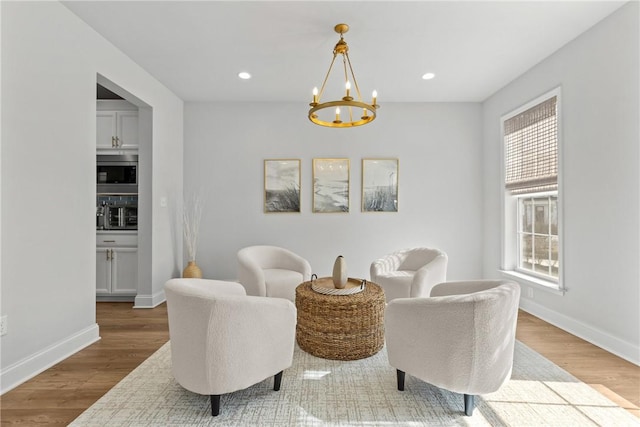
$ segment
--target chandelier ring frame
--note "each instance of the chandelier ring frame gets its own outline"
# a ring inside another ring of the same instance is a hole
[[[372,122],[376,117],[376,109],[380,107],[377,105],[372,105],[357,101],[339,100],[317,104],[310,103],[311,108],[309,111],[309,120],[318,125],[329,127],[343,128],[360,126]],[[355,107],[364,110],[372,114],[364,116],[361,116],[360,120],[346,122],[328,121],[320,120],[315,113],[321,110],[334,107]]]

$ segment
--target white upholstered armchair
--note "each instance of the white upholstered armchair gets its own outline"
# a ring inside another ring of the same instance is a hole
[[[221,395],[244,389],[274,375],[274,390],[279,391],[283,370],[292,365],[295,339],[296,309],[293,303],[284,299],[247,296],[243,287],[239,283],[199,279],[172,279],[165,284],[170,336],[172,371],[175,379],[183,387],[191,392],[211,396],[212,416],[218,415]]]
[[[404,390],[405,373],[443,389],[464,394],[465,414],[471,416],[474,408],[474,395],[484,394],[496,391],[510,378],[513,364],[516,325],[520,291],[520,287],[513,282],[481,280],[480,281],[443,283],[434,287],[429,298],[412,298],[396,299],[388,304],[385,313],[385,333],[389,362],[397,371],[398,390]]]
[[[446,275],[448,259],[445,253],[436,249],[417,247],[419,248],[405,249],[394,252],[374,261],[370,267],[371,281],[381,286],[384,290],[387,302],[397,298],[420,297],[427,297],[432,287],[446,280]]]
[[[237,252],[238,268],[238,280],[245,288],[248,295],[275,297],[285,298],[295,302],[295,288],[303,282],[311,280],[311,266],[307,260],[287,249],[275,246],[259,245],[244,248]]]

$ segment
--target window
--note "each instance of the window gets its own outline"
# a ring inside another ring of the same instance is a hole
[[[530,196],[518,197],[517,205],[518,219],[517,237],[518,255],[518,269],[557,279],[559,267],[558,256],[558,234],[557,197],[554,193],[546,196]]]
[[[527,281],[560,290],[561,265],[560,248],[561,239],[559,219],[558,168],[558,120],[559,90],[555,90],[548,94],[503,117],[502,122],[504,149],[504,187],[505,199],[503,269],[507,274],[514,275]]]

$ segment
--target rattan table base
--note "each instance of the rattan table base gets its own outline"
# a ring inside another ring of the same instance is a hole
[[[299,347],[312,355],[328,359],[341,360],[355,360],[369,357],[377,353],[384,346],[384,319],[385,299],[384,292],[380,286],[367,281],[363,292],[350,295],[327,295],[312,291],[311,282],[305,282],[296,287],[296,296],[297,318],[296,337]]]

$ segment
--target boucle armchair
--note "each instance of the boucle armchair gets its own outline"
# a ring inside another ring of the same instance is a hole
[[[283,370],[292,365],[295,339],[296,309],[293,303],[284,299],[247,296],[243,287],[239,283],[199,279],[171,279],[165,284],[170,336],[172,372],[177,382],[191,392],[211,396],[211,407],[213,417],[219,414],[221,395],[244,389],[274,375],[274,390],[279,391]]]
[[[448,259],[447,255],[440,250],[421,247],[416,248],[404,249],[384,256],[374,261],[370,267],[371,281],[379,285],[384,289],[386,300],[388,302],[396,298],[421,297],[427,297],[432,287],[446,281],[446,275]]]
[[[429,298],[406,298],[393,300],[387,306],[385,314],[385,333],[389,362],[397,371],[398,390],[404,390],[405,373],[443,389],[464,394],[465,415],[471,416],[474,408],[474,395],[495,392],[510,378],[513,364],[516,325],[520,291],[520,287],[513,282],[481,280],[480,281],[443,283],[434,287]]]
[[[237,252],[238,268],[238,280],[245,288],[248,295],[285,298],[295,302],[295,288],[303,282],[311,280],[311,266],[307,260],[287,249],[275,246],[259,245],[244,248]]]

